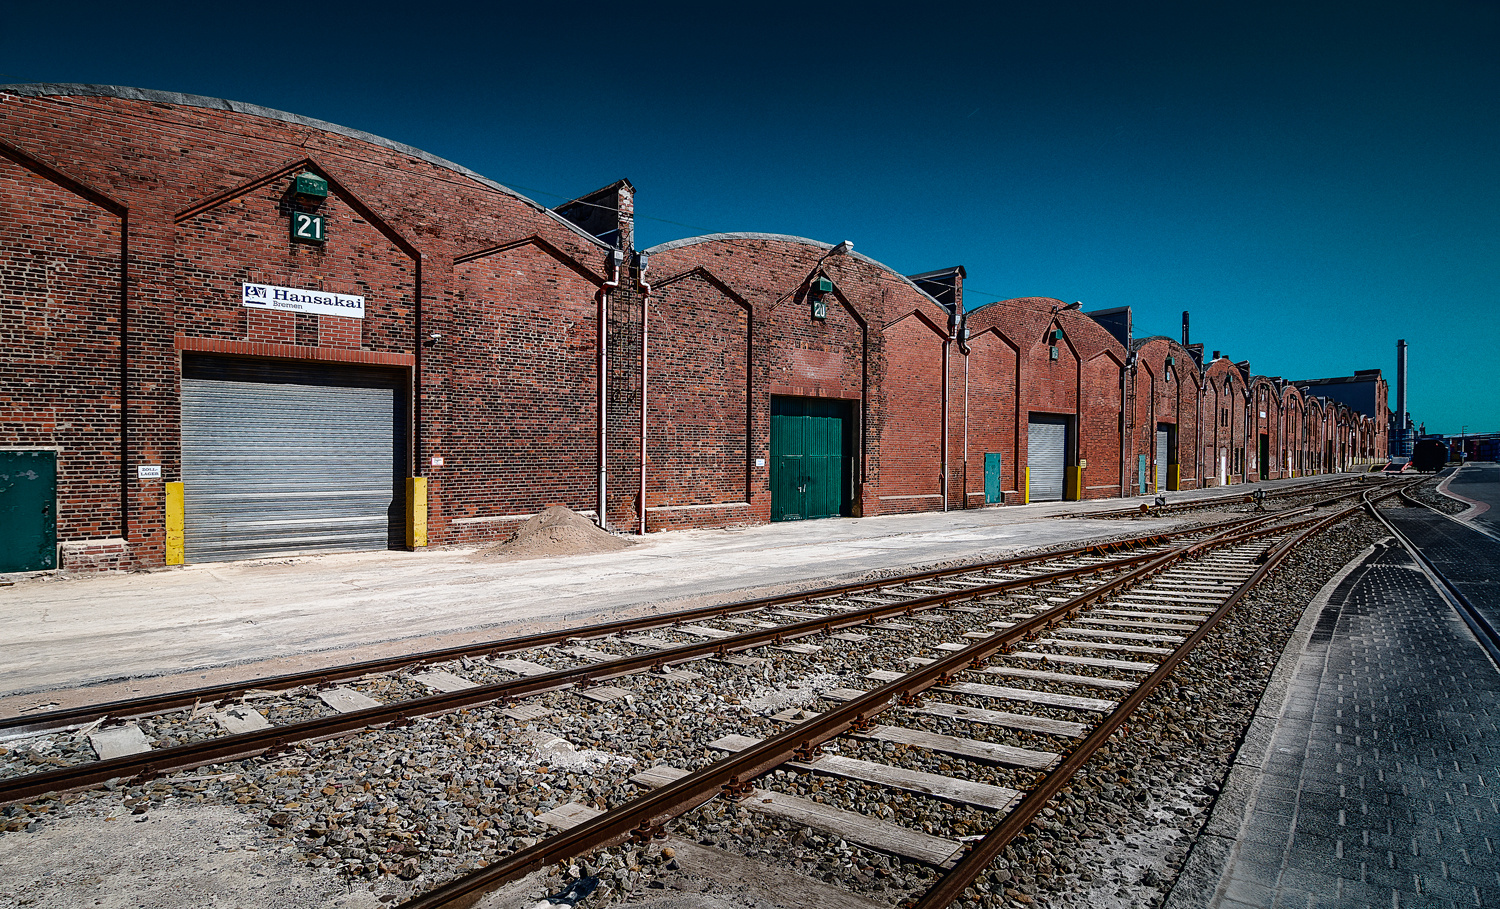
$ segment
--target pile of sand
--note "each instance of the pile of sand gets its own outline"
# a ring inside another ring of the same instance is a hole
[[[601,529],[588,519],[561,505],[553,505],[525,521],[508,541],[482,550],[478,554],[496,559],[511,560],[579,555],[615,551],[634,545],[632,541],[617,536]]]

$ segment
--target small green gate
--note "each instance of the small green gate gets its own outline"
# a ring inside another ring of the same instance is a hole
[[[851,424],[848,402],[824,399],[773,396],[771,402],[770,447],[771,461],[772,521],[778,521],[830,517],[848,513],[853,472],[850,438]]]
[[[985,453],[985,504],[997,504],[1003,502],[1002,481],[1002,453]]]
[[[56,569],[56,452],[47,450],[0,451],[0,573]]]

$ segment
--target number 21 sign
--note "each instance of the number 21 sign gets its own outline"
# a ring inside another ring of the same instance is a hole
[[[297,211],[293,211],[291,215],[291,239],[296,241],[323,243],[326,239],[324,215]]]

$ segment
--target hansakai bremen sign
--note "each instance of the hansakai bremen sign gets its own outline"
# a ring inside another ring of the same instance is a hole
[[[333,315],[362,319],[364,315],[364,296],[359,296],[258,284],[244,283],[242,287],[242,304],[248,307],[307,313]]]

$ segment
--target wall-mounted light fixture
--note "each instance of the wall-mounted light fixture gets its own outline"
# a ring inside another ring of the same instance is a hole
[[[304,171],[295,177],[293,188],[294,194],[302,197],[319,199],[326,198],[328,194],[328,181],[315,173]]]
[[[834,289],[834,284],[828,277],[819,275],[810,282],[809,292],[810,314],[813,319],[824,320],[827,316],[827,295],[832,293]]]
[[[433,348],[442,337],[442,333],[432,333],[423,340],[423,347]]]

